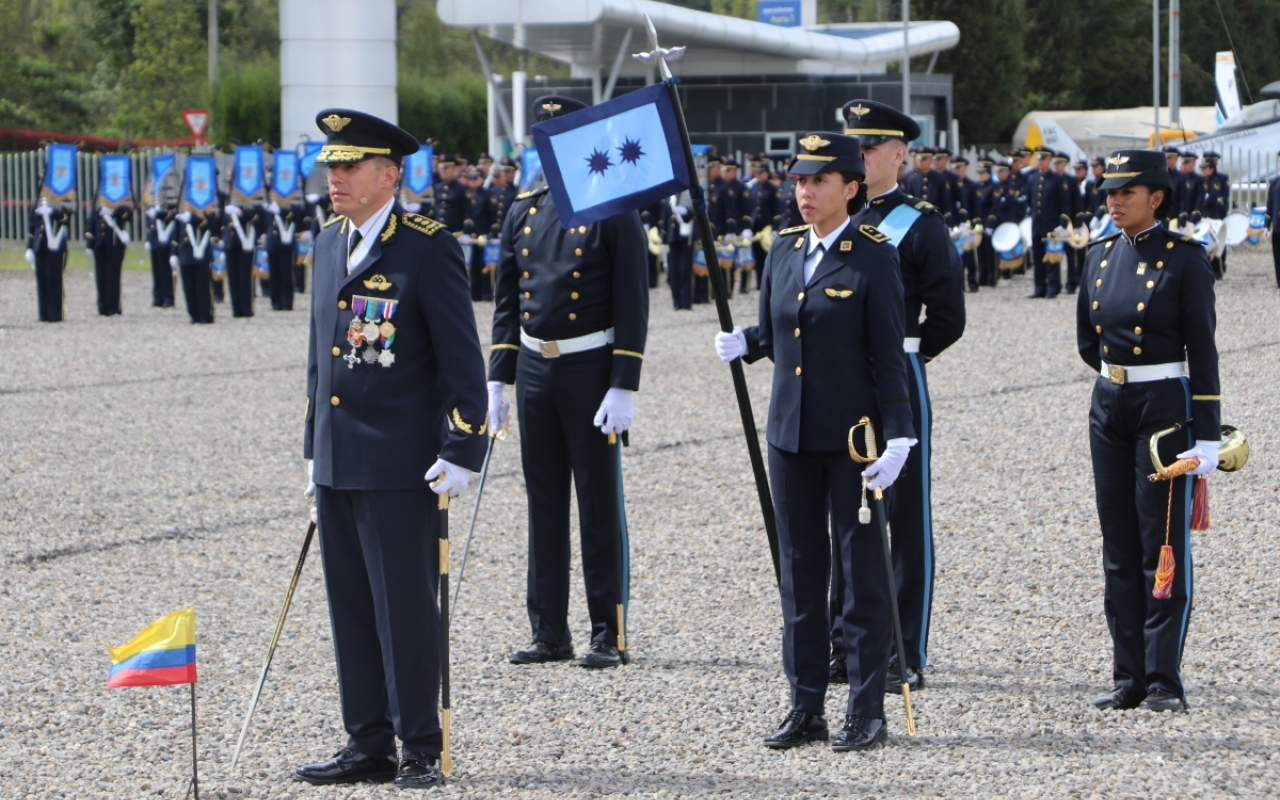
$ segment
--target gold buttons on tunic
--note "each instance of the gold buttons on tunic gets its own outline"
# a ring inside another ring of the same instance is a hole
[[[344,310],[347,308],[347,304],[344,300],[339,300],[338,303],[338,307],[340,310]]]
[[[523,248],[521,252],[522,252],[522,256],[528,257],[527,256],[529,255],[529,251],[527,248]]]
[[[1109,353],[1109,347],[1104,345],[1104,353]]]
[[[531,299],[531,293],[526,291],[523,295],[525,299]]]
[[[1156,265],[1157,269],[1162,269],[1164,265],[1164,261],[1157,261]]]
[[[1100,334],[1102,332],[1102,328],[1100,325],[1096,326],[1095,327],[1095,331]]]
[[[1099,302],[1095,300],[1092,304],[1092,308],[1096,311],[1099,307]]]
[[[798,365],[795,369],[795,374],[799,377],[802,373],[802,369]]]
[[[571,299],[574,300],[578,300],[580,295],[576,292],[572,292],[571,295]]]
[[[529,211],[530,216],[531,215],[536,215],[537,211],[537,207],[531,207]]]
[[[526,320],[530,319],[530,312],[524,312],[522,317]]]
[[[576,320],[577,316],[576,313],[575,313],[570,312],[568,316],[571,321]]]
[[[530,278],[530,274],[528,271],[524,271],[526,272],[523,272],[523,277],[524,279],[528,279]]]
[[[581,273],[577,271],[575,271],[571,274],[573,278],[577,279],[581,277]]]
[[[585,234],[587,231],[587,226],[583,225],[579,227],[578,232],[581,234]]]
[[[527,226],[526,226],[523,231],[526,234],[530,234],[532,231],[531,227]]]
[[[1143,349],[1139,346],[1135,346],[1134,349],[1134,354],[1137,355],[1141,355]]]
[[[336,346],[332,348],[332,354],[335,356],[340,356],[341,354],[341,349]]]
[[[1136,335],[1142,335],[1142,329],[1140,326],[1136,327],[1135,327],[1134,331]]]
[[[794,336],[798,338],[799,337],[801,336],[801,329],[798,327],[794,329]]]
[[[1109,241],[1105,244],[1105,248],[1111,248],[1114,243],[1114,241]]]
[[[1167,242],[1166,247],[1168,249],[1172,249],[1174,246],[1174,242],[1171,241]]]
[[[1101,261],[1100,266],[1102,268],[1106,268],[1107,264],[1109,263],[1105,259]]]
[[[1137,305],[1137,310],[1140,311],[1144,311],[1145,309],[1145,304],[1140,302]]]
[[[802,291],[798,293],[798,300],[802,302],[806,294]]]
[[[340,402],[339,397],[336,396],[332,396],[330,401],[332,406],[338,406]]]
[[[1097,287],[1101,287],[1103,285],[1103,281],[1101,279],[1097,279],[1095,283],[1096,288]]]
[[[575,255],[579,257],[583,256],[583,250],[580,248],[575,248]]]
[[[1147,289],[1151,289],[1155,286],[1154,281],[1149,281],[1145,284]]]

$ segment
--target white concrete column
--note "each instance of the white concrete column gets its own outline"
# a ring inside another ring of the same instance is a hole
[[[517,141],[512,142],[513,148],[518,150],[524,147],[527,130],[527,123],[529,108],[529,101],[526,95],[526,89],[527,73],[523,71],[513,71],[512,76],[513,102],[512,107],[512,121],[513,133]]]
[[[324,137],[315,124],[315,113],[327,107],[344,107],[363,111],[398,123],[395,0],[280,0],[281,145],[293,148],[305,135],[314,140]]]

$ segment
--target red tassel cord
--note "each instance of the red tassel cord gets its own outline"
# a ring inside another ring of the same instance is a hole
[[[1208,492],[1208,479],[1202,476],[1194,479],[1191,512],[1191,530],[1197,532],[1208,531],[1210,526],[1210,516]]]
[[[1169,534],[1174,481],[1169,479],[1169,498],[1167,506],[1166,525],[1166,540],[1161,550],[1154,582],[1152,596],[1159,600],[1167,600],[1171,598],[1172,584],[1175,573],[1175,562],[1173,550],[1169,544]]]

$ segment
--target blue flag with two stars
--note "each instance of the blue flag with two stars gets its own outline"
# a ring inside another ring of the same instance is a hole
[[[689,187],[689,175],[675,114],[666,85],[659,83],[592,107],[533,125],[532,132],[549,188],[562,224],[566,228],[588,224],[651,204]]]

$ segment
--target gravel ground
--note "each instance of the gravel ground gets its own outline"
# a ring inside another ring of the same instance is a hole
[[[890,745],[866,755],[837,754],[817,744],[778,754],[759,745],[788,709],[779,653],[780,614],[729,375],[713,357],[714,308],[672,313],[665,289],[656,293],[633,445],[625,454],[633,577],[629,638],[634,664],[612,672],[508,665],[505,654],[529,636],[524,608],[525,504],[516,437],[497,447],[453,629],[455,776],[442,793],[458,797],[975,797],[1256,797],[1280,793],[1280,696],[1272,686],[1280,653],[1280,561],[1275,521],[1280,515],[1277,304],[1270,255],[1236,253],[1217,295],[1225,420],[1247,431],[1255,451],[1247,470],[1213,483],[1213,530],[1195,537],[1196,605],[1184,664],[1191,714],[1097,713],[1085,701],[1109,685],[1109,641],[1102,612],[1100,545],[1087,452],[1086,419],[1091,376],[1074,351],[1074,300],[1028,301],[1028,277],[970,296],[967,335],[929,369],[935,412],[937,583],[928,688],[914,697],[919,736],[907,738],[896,697],[889,700]],[[201,777],[205,796],[240,798],[381,798],[396,794],[391,787],[309,787],[289,780],[295,765],[329,756],[343,741],[318,548],[303,576],[238,775],[228,772],[236,737],[307,524],[301,438],[307,313],[273,313],[262,298],[255,318],[235,321],[224,304],[214,327],[188,325],[185,312],[149,309],[149,275],[125,274],[125,316],[97,318],[91,273],[68,272],[67,323],[36,324],[34,283],[28,271],[0,271],[0,346],[11,364],[0,375],[0,560],[0,795],[17,798],[180,797],[190,759],[187,687],[106,691],[107,643],[123,644],[151,619],[193,605],[198,618]],[[747,368],[758,420],[765,419],[770,369]],[[577,568],[570,620],[580,645],[589,627]],[[474,485],[454,508],[454,535],[461,540],[475,495]],[[732,301],[740,323],[755,319],[755,295]],[[482,340],[487,340],[491,306],[477,306]],[[839,720],[844,696],[833,692],[827,710]]]

